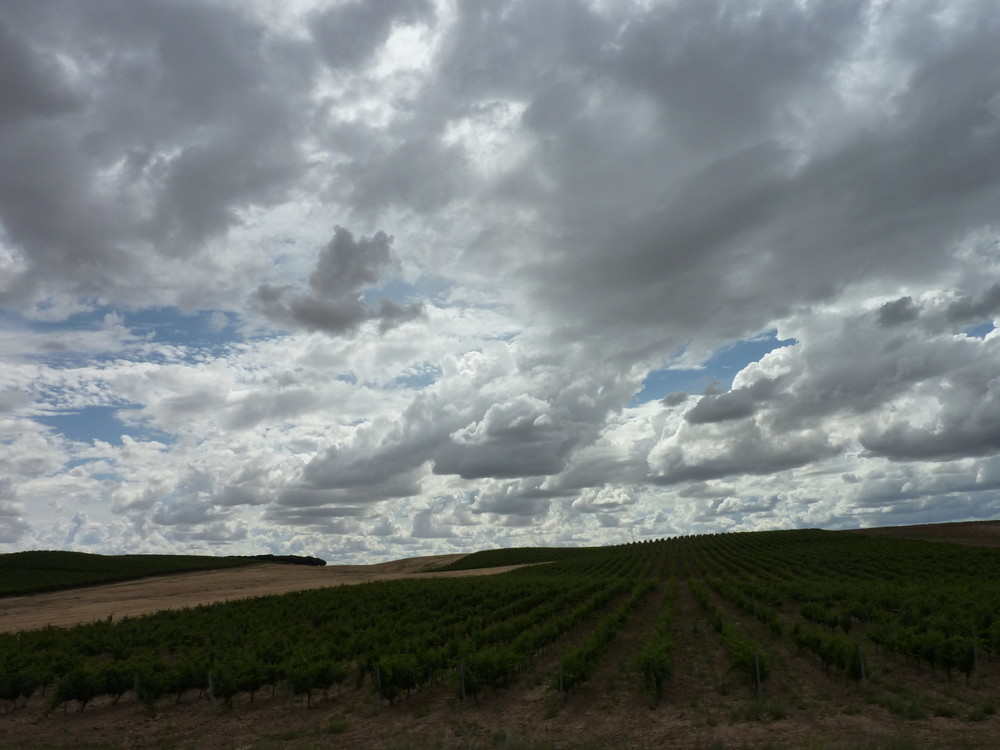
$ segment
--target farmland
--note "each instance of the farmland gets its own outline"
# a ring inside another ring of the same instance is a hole
[[[987,747],[996,745],[1000,689],[1000,550],[969,546],[812,530],[685,537],[602,548],[490,550],[462,557],[417,580],[385,580],[206,604],[139,617],[105,619],[70,628],[43,628],[0,635],[0,747],[92,746],[297,748],[318,747]],[[526,565],[494,576],[451,577],[516,565]]]
[[[254,563],[252,558],[166,555],[131,555],[109,556],[63,551],[30,551],[0,555],[0,596],[24,595],[174,573],[231,568]]]

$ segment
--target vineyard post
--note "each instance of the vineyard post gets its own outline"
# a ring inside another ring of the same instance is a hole
[[[135,672],[133,678],[134,712],[138,712],[140,696],[140,683],[139,676],[138,672]]]
[[[980,684],[980,666],[978,642],[974,641],[973,644],[973,686],[978,688]]]
[[[208,670],[207,675],[208,694],[214,709],[215,705],[215,699],[212,672]]]
[[[755,679],[756,677],[756,693],[758,700],[761,695],[761,682],[760,673],[759,656],[759,652],[755,650],[754,653]]]
[[[465,680],[465,671],[464,662],[460,662],[460,681],[461,701],[464,705],[466,699]]]
[[[867,686],[866,666],[862,650],[860,646],[858,646],[857,653],[857,657],[859,662],[860,672],[860,681],[862,686]]]
[[[564,662],[560,661],[559,668],[559,687],[561,704],[565,707],[566,701],[566,695],[564,687],[564,674],[563,663]]]

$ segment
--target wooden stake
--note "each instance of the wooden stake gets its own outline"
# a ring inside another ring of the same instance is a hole
[[[978,642],[973,642],[973,686],[978,688],[980,684],[980,664]]]
[[[759,654],[756,650],[754,653],[755,674],[756,682],[756,693],[758,700],[761,695],[761,681],[760,677]]]

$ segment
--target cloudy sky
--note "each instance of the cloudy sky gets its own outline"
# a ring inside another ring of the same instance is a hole
[[[297,553],[358,562],[498,546],[611,543],[681,534],[794,527],[839,528],[1000,517],[1000,117],[1000,18],[994,2],[815,0],[396,0],[329,2],[270,0],[0,0],[0,549],[65,548],[105,552]]]

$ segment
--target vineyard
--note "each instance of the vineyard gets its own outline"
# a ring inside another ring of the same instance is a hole
[[[919,747],[994,746],[1000,722],[1000,550],[806,530],[696,536],[602,548],[490,550],[466,556],[449,569],[526,565],[496,576],[387,581],[261,597],[59,629],[45,628],[0,636],[0,747],[67,746],[98,726],[118,728],[97,747],[607,747]]]

